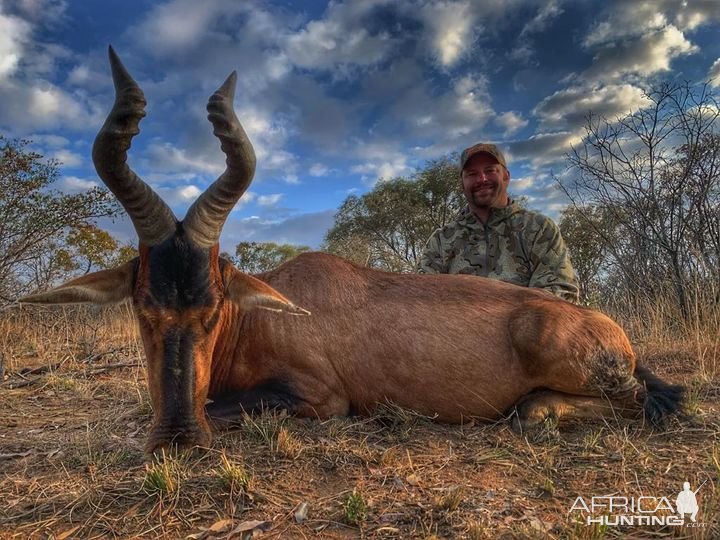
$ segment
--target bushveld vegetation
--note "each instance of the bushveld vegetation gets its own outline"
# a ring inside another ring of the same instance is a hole
[[[638,112],[621,119],[590,119],[586,144],[570,156],[571,169],[558,180],[575,201],[559,220],[583,285],[583,301],[614,316],[628,332],[640,361],[667,380],[687,385],[686,418],[674,421],[662,432],[622,418],[557,426],[552,422],[526,438],[512,433],[508,423],[443,425],[388,403],[375,417],[321,421],[295,419],[273,410],[246,419],[235,430],[218,433],[208,451],[147,462],[142,448],[151,418],[142,348],[131,307],[18,307],[6,302],[0,313],[0,538],[407,538],[720,538],[720,325],[717,230],[720,189],[719,159],[715,121],[719,110],[706,90],[683,86],[649,94],[656,106],[656,128]],[[390,271],[410,271],[430,231],[451,219],[462,201],[452,158],[432,162],[414,177],[381,182],[371,193],[346,199],[323,248],[365,264]],[[92,229],[95,218],[116,211],[102,194],[80,200],[68,207],[81,210],[38,237],[24,262],[5,267],[3,296],[7,302],[29,287],[41,287],[64,274],[114,264],[121,247],[97,251],[77,246],[102,244],[103,235]],[[576,498],[605,495],[667,497],[672,503],[686,480],[698,491],[700,527],[586,525],[580,512],[569,512]],[[257,265],[296,254],[282,246],[246,245],[235,254]],[[60,194],[46,191],[56,174],[33,153],[38,201],[65,200]],[[0,227],[9,227],[4,217],[30,211],[21,194],[12,199],[0,191]],[[56,249],[66,249],[73,266],[59,272],[35,272]],[[0,262],[17,251],[9,236],[2,236]],[[22,143],[6,143],[6,151],[25,152]]]

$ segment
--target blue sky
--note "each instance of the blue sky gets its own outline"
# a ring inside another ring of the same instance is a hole
[[[720,0],[677,0],[501,0],[467,1],[432,0],[320,2],[281,2],[222,0],[121,1],[0,0],[0,134],[33,139],[35,149],[63,162],[58,188],[72,193],[98,183],[90,158],[91,144],[113,102],[106,47],[112,44],[147,95],[147,113],[129,156],[132,167],[167,200],[179,217],[224,168],[224,160],[205,115],[206,99],[233,69],[239,72],[235,108],[256,149],[258,167],[253,184],[228,219],[221,241],[226,251],[242,240],[289,242],[318,247],[339,205],[350,194],[362,194],[384,179],[408,175],[427,162],[480,141],[497,142],[506,152],[510,164],[512,195],[527,195],[532,207],[555,216],[565,203],[549,174],[565,174],[564,154],[582,139],[584,118],[590,111],[611,118],[644,105],[643,89],[665,80],[701,82],[714,77],[720,86]],[[103,225],[123,241],[135,241],[127,219]]]

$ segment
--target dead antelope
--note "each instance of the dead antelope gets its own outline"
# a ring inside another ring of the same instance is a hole
[[[466,418],[497,419],[516,407],[515,428],[528,428],[551,416],[597,417],[619,411],[633,416],[643,412],[656,425],[679,410],[682,388],[666,384],[636,364],[632,348],[623,330],[606,315],[567,303],[543,291],[466,275],[400,275],[363,268],[323,253],[304,254],[270,272],[254,276],[246,275],[218,256],[218,241],[226,217],[251,182],[255,167],[254,150],[234,112],[233,103],[236,76],[234,72],[208,102],[209,117],[227,160],[227,170],[198,198],[180,222],[165,202],[126,165],[127,151],[144,114],[145,96],[110,48],[110,58],[117,100],[94,143],[93,158],[98,174],[126,209],[139,236],[139,257],[126,265],[77,278],[52,290],[22,298],[23,302],[51,304],[85,302],[101,304],[131,299],[144,344],[154,419],[147,444],[148,452],[172,446],[183,448],[210,444],[209,417],[228,422],[262,406],[281,407],[299,416],[326,418],[333,415],[370,414],[379,403],[389,401],[445,422],[459,422]]]

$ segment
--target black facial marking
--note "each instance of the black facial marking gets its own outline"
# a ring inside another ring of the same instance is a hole
[[[191,244],[182,233],[175,235],[164,242],[152,248],[149,254],[149,270],[150,290],[154,299],[160,306],[178,309],[209,306],[213,304],[213,296],[210,285],[210,259],[209,250],[196,247]]]
[[[163,340],[164,348],[162,369],[163,387],[163,417],[167,420],[192,418],[193,412],[193,401],[194,371],[193,355],[194,339],[192,332],[172,327],[165,335]]]

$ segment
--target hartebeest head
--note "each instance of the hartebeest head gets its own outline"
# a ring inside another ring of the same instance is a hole
[[[54,304],[86,302],[103,304],[131,298],[138,319],[147,359],[149,387],[155,418],[147,447],[150,452],[174,445],[182,448],[206,444],[211,440],[204,407],[208,393],[213,355],[231,313],[235,316],[255,307],[299,314],[307,314],[265,283],[242,273],[218,256],[218,240],[228,214],[250,184],[255,170],[255,157],[252,145],[235,115],[233,104],[236,76],[234,71],[208,101],[208,115],[226,158],[226,170],[193,204],[182,221],[178,221],[166,203],[130,169],[126,162],[132,138],[139,133],[139,122],[144,115],[145,99],[142,91],[110,47],[109,54],[116,94],[115,104],[94,142],[93,159],[98,175],[117,198],[131,218],[139,238],[139,257],[120,267],[87,275],[64,284],[52,290],[22,298],[22,302]]]

